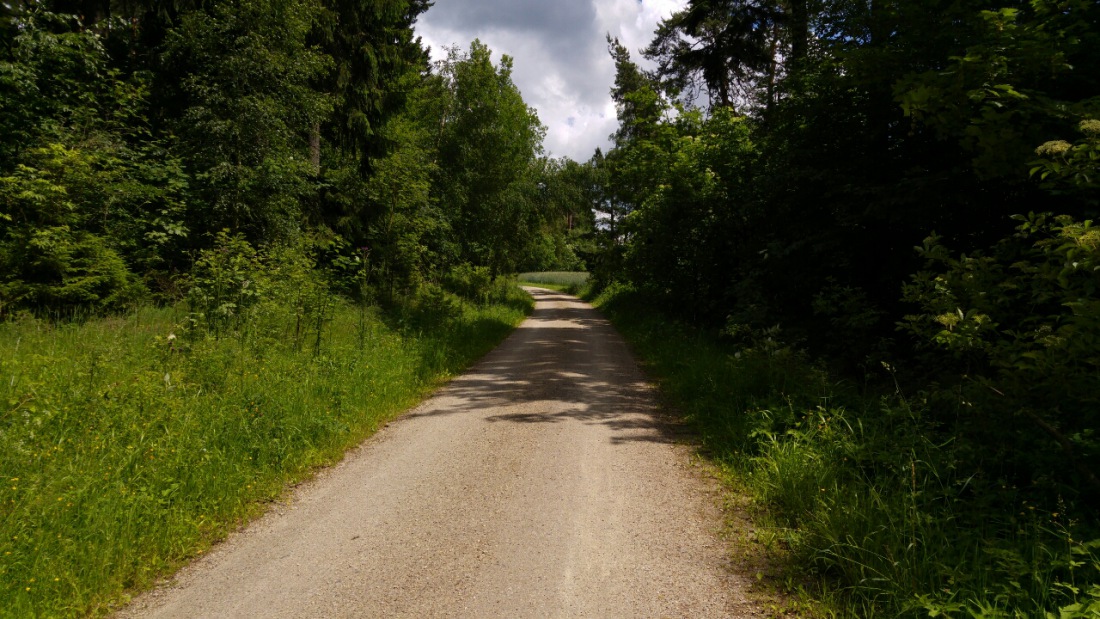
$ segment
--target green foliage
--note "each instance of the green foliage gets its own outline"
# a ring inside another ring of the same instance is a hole
[[[536,187],[533,193],[534,205],[540,222],[538,232],[528,242],[524,257],[516,264],[517,269],[530,270],[557,270],[584,269],[586,259],[593,253],[593,239],[595,231],[592,194],[593,190],[592,168],[567,159],[553,159],[541,158],[536,166],[535,179]]]
[[[596,209],[605,213],[600,255],[591,262],[604,288],[603,306],[661,381],[663,390],[700,432],[707,453],[734,469],[767,509],[756,529],[764,545],[786,549],[797,573],[818,576],[844,616],[1095,616],[1100,574],[1095,563],[1096,507],[1100,493],[1095,386],[1097,338],[1096,232],[1088,220],[1096,206],[1095,101],[1100,92],[1096,3],[1043,1],[1025,6],[914,2],[828,5],[694,2],[663,25],[649,51],[666,81],[661,94],[614,44],[620,125],[613,150],[592,160],[601,189]],[[699,77],[713,104],[709,117],[682,107],[668,118],[652,110],[671,107]],[[783,340],[807,346],[845,378],[831,379]],[[1069,216],[1030,216],[1013,236],[1005,224],[1012,213],[1054,209]],[[719,340],[650,311],[655,306],[720,334]],[[908,250],[933,227],[939,231],[921,250],[923,269]],[[800,44],[796,10],[811,10],[808,38]],[[770,33],[754,10],[786,14]],[[1061,140],[1075,126],[1083,136],[1073,143]],[[726,54],[742,43],[754,53]],[[912,273],[900,299],[898,285]]]
[[[367,204],[372,206],[372,213],[364,219],[368,225],[366,237],[380,284],[392,293],[393,289],[415,290],[423,274],[433,272],[443,261],[445,251],[441,246],[441,241],[449,235],[449,227],[445,217],[433,198],[432,178],[438,171],[431,142],[430,122],[420,115],[432,102],[424,100],[430,97],[426,88],[417,92],[408,112],[396,117],[387,124],[383,133],[397,145],[387,156],[376,161],[373,174],[366,186]]]
[[[667,111],[669,106],[659,93],[658,84],[649,76],[645,74],[637,64],[632,61],[629,50],[618,40],[607,35],[608,51],[615,63],[616,77],[611,91],[620,125],[618,131],[612,136],[618,146],[629,145],[633,140],[650,138],[652,132]]]
[[[0,235],[0,313],[20,309],[32,309],[53,314],[117,309],[141,297],[143,288],[129,270],[126,264],[104,237],[84,228],[87,223],[86,203],[76,192],[89,189],[87,179],[95,174],[89,155],[54,143],[51,147],[32,151],[31,158],[40,168],[20,164],[12,175],[0,177],[0,196],[4,217],[9,223]]]
[[[811,594],[832,598],[836,616],[867,616],[1094,617],[1100,585],[1100,540],[1093,541],[1095,530],[1068,501],[1036,502],[1032,489],[1003,479],[1003,495],[1017,498],[991,507],[979,473],[966,467],[963,439],[943,440],[937,408],[931,400],[858,393],[810,364],[805,356],[782,342],[779,329],[756,330],[740,325],[728,325],[721,338],[687,326],[653,310],[651,299],[621,284],[608,287],[595,301],[632,345],[664,394],[703,439],[702,452],[736,474],[766,511],[758,511],[754,536],[775,562],[785,563],[796,578],[823,577],[825,591],[811,589]]]
[[[557,269],[572,269],[583,268],[583,263],[574,250],[574,246],[568,234],[557,234],[551,230],[537,236],[528,247],[526,257],[518,266],[525,269],[533,269],[537,271],[545,271]]]
[[[0,51],[0,159],[2,240],[10,269],[3,304],[9,309],[113,308],[141,288],[130,280],[142,280],[162,300],[179,300],[187,283],[176,276],[224,230],[242,236],[262,255],[274,247],[296,246],[302,237],[338,235],[345,241],[340,264],[319,260],[337,288],[348,295],[392,302],[442,278],[454,264],[473,263],[503,274],[534,254],[546,265],[575,267],[588,210],[577,198],[576,166],[538,158],[544,130],[511,81],[511,59],[494,66],[488,48],[477,42],[466,55],[456,52],[430,77],[426,54],[411,26],[429,4],[418,0],[374,0],[364,3],[304,0],[242,0],[204,5],[187,2],[153,9],[145,4],[88,8],[82,21],[44,9],[72,10],[68,4],[16,5],[4,9],[4,26],[16,35]],[[61,265],[86,255],[103,256],[104,273],[88,272],[92,280],[56,297],[26,287],[83,277],[90,267]],[[15,263],[47,250],[29,245],[32,232],[41,236],[39,245],[88,247],[40,258],[58,265],[39,282],[29,266]],[[108,288],[122,286],[131,292],[113,294]]]
[[[398,137],[384,134],[383,128],[389,119],[403,110],[409,90],[407,77],[425,71],[428,63],[427,54],[414,34],[412,27],[418,16],[431,5],[425,0],[324,0],[316,17],[315,35],[334,64],[322,80],[325,91],[334,94],[335,112],[327,128],[335,143],[360,156],[361,168],[371,170],[376,159],[385,156],[390,148],[402,146],[405,142]]]
[[[691,0],[686,7],[661,22],[645,55],[658,63],[657,73],[667,90],[675,94],[684,93],[693,99],[703,87],[709,92],[711,106],[732,108],[736,96],[752,92],[758,80],[774,86],[778,66],[775,57],[780,42],[780,27],[799,24],[798,19],[788,19],[784,12],[801,15],[801,37],[792,31],[791,54],[795,59],[805,54],[806,39],[805,2],[745,2],[738,0]],[[766,92],[766,103],[772,103],[772,92]]]
[[[1024,12],[1015,7],[978,11],[966,16],[974,33],[964,53],[950,58],[948,71],[934,70],[904,77],[895,84],[895,93],[906,115],[927,126],[941,139],[958,139],[962,148],[974,157],[972,164],[977,173],[984,176],[1020,176],[1021,166],[1044,124],[1063,114],[1051,93],[1036,92],[1035,86],[1044,85],[1054,76],[1071,72],[1070,57],[1078,43],[1070,21],[1080,19],[1087,10],[1086,2],[1032,2],[1032,11]]]
[[[54,134],[67,128],[112,125],[125,120],[131,109],[125,102],[135,94],[120,83],[120,73],[108,66],[108,58],[100,37],[82,30],[74,18],[39,10],[20,13],[15,20],[18,34],[0,49],[0,159],[6,166],[22,149],[38,141],[43,133]],[[112,104],[124,104],[117,111]]]
[[[612,40],[620,127],[612,150],[593,157],[599,246],[589,266],[610,298],[641,294],[643,300],[610,302],[609,311],[666,380],[665,389],[698,427],[707,449],[733,464],[767,506],[773,526],[765,538],[793,550],[795,561],[823,576],[846,613],[855,616],[1071,616],[1089,611],[1098,578],[1087,539],[1097,537],[1100,457],[1095,396],[1098,311],[1095,248],[1096,106],[1100,92],[1100,4],[1075,0],[1030,2],[756,3],[694,0],[662,24],[647,54],[659,63],[656,76],[645,75]],[[642,309],[655,306],[724,340],[720,345],[682,325],[666,326]],[[840,391],[805,365],[808,354],[852,387]],[[686,105],[697,87],[712,103],[707,115]],[[1049,211],[1060,215],[1029,216],[1013,235],[1012,214]],[[916,255],[910,249],[934,229],[938,231]]]
[[[71,617],[109,612],[128,590],[142,589],[202,550],[315,465],[331,461],[448,375],[484,354],[530,310],[532,300],[502,276],[552,234],[553,261],[574,260],[586,213],[566,166],[538,159],[543,130],[511,81],[509,59],[494,67],[487,47],[477,44],[433,78],[412,24],[430,4],[422,0],[237,0],[209,3],[76,3],[49,0],[0,4],[0,400],[0,467],[5,477],[0,503],[0,614]],[[139,303],[151,297],[169,308],[156,311]]]
[[[200,252],[191,271],[183,278],[189,312],[186,335],[200,338],[211,334],[216,340],[229,335],[243,341],[256,335],[253,331],[270,332],[278,324],[286,341],[297,351],[308,348],[319,354],[323,347],[330,322],[342,301],[334,295],[342,294],[352,297],[366,310],[366,266],[360,256],[348,255],[346,245],[341,238],[304,237],[294,244],[274,245],[257,251],[243,237],[223,231],[217,235],[214,247]]]
[[[904,327],[927,345],[946,352],[955,363],[946,366],[945,355],[937,355],[952,395],[974,411],[961,418],[959,431],[985,443],[1000,459],[1001,476],[1042,485],[1047,492],[1078,496],[1094,505],[1100,493],[1100,442],[1095,434],[1100,422],[1093,388],[1100,365],[1095,353],[1100,345],[1100,302],[1095,299],[1100,281],[1100,234],[1089,221],[1077,222],[1065,216],[1032,215],[1021,220],[1017,235],[1003,240],[987,254],[977,253],[955,257],[932,236],[922,250],[929,268],[915,275],[905,290],[905,299],[919,307],[920,312],[906,317]]]
[[[1080,191],[1095,205],[1097,200],[1094,196],[1090,197],[1088,192],[1100,186],[1100,121],[1089,118],[1081,121],[1077,128],[1084,137],[1075,144],[1060,140],[1047,141],[1034,151],[1043,158],[1035,162],[1030,174],[1037,176],[1055,191]]]
[[[463,264],[452,268],[445,279],[446,288],[467,299],[477,301],[484,301],[488,296],[492,288],[493,278],[487,267],[479,267]]]
[[[202,332],[208,330],[219,336],[228,330],[237,329],[248,320],[250,310],[264,297],[270,295],[270,291],[264,289],[267,282],[261,280],[262,263],[259,254],[241,235],[230,236],[227,230],[218,233],[214,248],[202,251],[188,276],[187,293],[192,328]]]
[[[329,70],[331,60],[307,43],[317,6],[294,0],[237,0],[212,5],[209,11],[187,12],[166,43],[165,62],[182,78],[180,86],[185,97],[182,114],[174,125],[186,163],[194,176],[193,189],[200,198],[190,216],[196,230],[216,231],[227,227],[244,233],[252,240],[285,240],[294,237],[300,225],[300,203],[314,192],[308,180],[313,171],[308,154],[307,134],[331,109],[331,100],[310,85]]]
[[[462,258],[471,264],[489,267],[494,275],[514,271],[539,226],[535,208],[537,189],[533,181],[533,170],[545,131],[532,108],[527,106],[511,78],[512,58],[503,56],[498,67],[493,65],[490,50],[479,41],[473,41],[468,54],[452,49],[448,58],[439,65],[439,72],[443,79],[443,104],[439,142],[440,167],[437,186],[453,230],[462,243]]]
[[[0,164],[0,218],[9,223],[0,233],[0,249],[4,266],[4,304],[51,313],[116,309],[142,295],[142,286],[132,272],[155,273],[171,266],[188,231],[181,221],[186,180],[178,161],[164,152],[164,144],[152,138],[143,123],[147,94],[147,77],[139,74],[126,75],[111,66],[101,38],[68,19],[40,10],[20,16],[20,31],[0,59],[0,89],[10,90],[0,111],[0,130],[6,138]]]
[[[1061,186],[1059,201],[1026,178],[1035,145],[1062,135],[1088,117],[1099,93],[1095,3],[1073,1],[991,6],[973,2],[841,4],[694,2],[662,24],[648,53],[660,61],[663,91],[631,62],[625,49],[610,43],[618,74],[612,91],[621,116],[614,149],[595,158],[602,170],[604,239],[600,255],[589,262],[599,282],[621,277],[660,294],[663,302],[702,324],[721,325],[729,316],[760,327],[781,322],[789,333],[848,368],[877,366],[872,357],[896,346],[893,323],[901,317],[897,286],[920,265],[907,250],[933,227],[968,250],[987,245],[1008,232],[1010,214],[1046,209],[1085,217],[1096,192]],[[694,79],[713,102],[710,119],[685,111],[667,116],[658,110],[675,107]],[[838,291],[846,291],[860,317],[852,321],[840,317]],[[633,211],[638,233],[620,224],[622,216]],[[800,11],[809,11],[807,37],[800,33]]]
[[[85,231],[73,231],[68,225],[35,229],[24,235],[11,235],[0,248],[0,268],[5,273],[0,280],[0,316],[22,308],[32,308],[39,312],[57,316],[76,317],[87,311],[118,310],[141,299],[145,289],[129,271],[124,261],[100,237]]]
[[[656,180],[648,196],[627,216],[623,229],[633,238],[625,253],[625,271],[637,286],[669,294],[671,302],[690,306],[693,310],[710,316],[718,315],[725,308],[713,306],[724,299],[722,288],[729,284],[727,272],[731,268],[727,234],[736,234],[725,214],[712,206],[728,200],[731,187],[744,180],[744,169],[756,154],[747,123],[727,110],[721,108],[705,121],[697,111],[682,110],[675,126],[664,128],[653,142],[634,142],[625,157],[618,163],[620,172]]]
[[[590,279],[590,274],[586,272],[576,271],[550,271],[548,272],[531,272],[521,273],[517,275],[517,280],[523,283],[540,284],[552,284],[568,286],[580,286],[586,284]]]

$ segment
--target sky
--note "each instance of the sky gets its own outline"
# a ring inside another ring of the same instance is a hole
[[[646,66],[638,51],[647,46],[659,21],[686,4],[686,0],[435,0],[434,6],[421,16],[415,30],[431,48],[433,61],[446,55],[445,48],[456,45],[467,51],[472,40],[479,39],[492,50],[495,64],[504,53],[514,58],[513,79],[528,104],[536,109],[547,134],[544,144],[548,155],[587,161],[598,146],[606,150],[609,135],[617,128],[615,109],[609,93],[614,81],[614,64],[607,51],[606,33],[616,37],[630,50],[635,61]]]

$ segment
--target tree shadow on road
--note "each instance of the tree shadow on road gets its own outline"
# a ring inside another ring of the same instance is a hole
[[[484,416],[487,423],[553,424],[574,422],[605,425],[613,430],[612,443],[648,442],[681,443],[684,435],[676,423],[659,414],[654,396],[622,340],[605,319],[594,310],[573,297],[552,291],[532,290],[538,304],[529,319],[501,345],[467,373],[453,381],[440,395],[446,399],[410,414],[412,418],[462,414],[478,414],[499,409],[505,411]]]

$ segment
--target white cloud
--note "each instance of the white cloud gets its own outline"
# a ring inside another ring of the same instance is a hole
[[[620,40],[635,55],[649,43],[658,22],[685,4],[685,0],[558,0],[551,2],[535,0],[437,0],[436,5],[422,16],[416,28],[417,32],[432,49],[433,61],[445,55],[444,48],[456,44],[465,49],[477,37],[493,50],[495,60],[505,53],[515,59],[513,78],[528,104],[536,109],[543,124],[547,126],[546,149],[551,156],[567,156],[579,161],[587,160],[597,147],[607,147],[607,137],[618,127],[609,93],[614,80],[614,66],[608,54],[604,37],[609,33]]]

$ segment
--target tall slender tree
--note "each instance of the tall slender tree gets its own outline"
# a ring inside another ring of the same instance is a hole
[[[497,274],[514,267],[538,226],[533,197],[533,172],[545,132],[534,110],[526,104],[512,79],[513,61],[506,55],[494,66],[489,48],[476,39],[466,54],[454,48],[440,66],[446,99],[441,120],[438,146],[440,171],[437,189],[452,219],[454,231],[462,241],[464,258],[475,265],[488,266]]]
[[[360,154],[363,171],[369,171],[374,160],[383,155],[392,144],[380,130],[386,119],[402,108],[408,95],[407,82],[400,78],[408,72],[426,73],[428,69],[428,55],[419,38],[414,35],[413,26],[420,15],[432,5],[431,0],[323,0],[315,31],[322,48],[333,60],[332,69],[321,82],[321,89],[333,93],[335,106],[331,121],[325,128],[326,135],[342,147]]]

